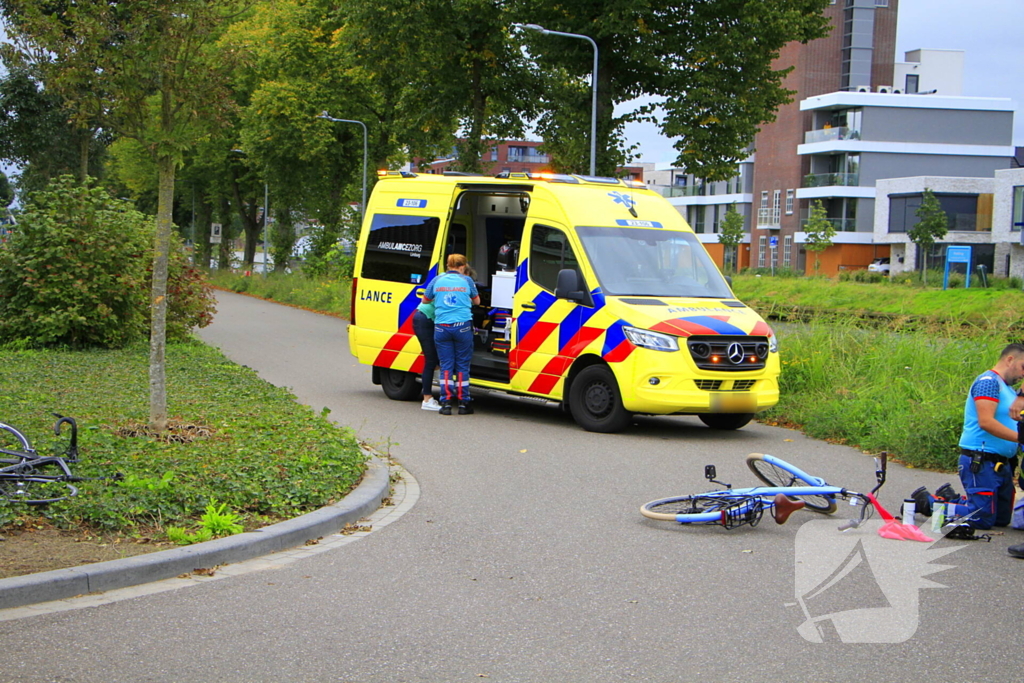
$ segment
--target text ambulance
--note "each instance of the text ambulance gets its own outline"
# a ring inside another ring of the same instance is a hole
[[[464,253],[476,270],[481,303],[474,312],[475,346],[470,375],[472,386],[561,402],[584,429],[600,432],[622,431],[634,414],[693,414],[714,429],[737,429],[777,402],[780,365],[774,333],[755,312],[739,301],[689,226],[667,200],[637,183],[583,176],[508,174],[499,177],[390,173],[379,180],[369,202],[357,249],[348,335],[351,353],[373,369],[372,378],[392,400],[411,400],[420,396],[421,350],[412,328],[412,316],[425,287],[449,253]]]

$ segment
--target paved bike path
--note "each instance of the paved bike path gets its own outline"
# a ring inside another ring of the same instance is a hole
[[[980,680],[1015,675],[1022,657],[1012,635],[1018,633],[1014,587],[1024,566],[1005,556],[1005,546],[1022,540],[1018,532],[962,548],[940,561],[954,568],[929,577],[950,588],[915,591],[915,633],[905,642],[862,645],[837,639],[821,644],[807,642],[796,629],[806,619],[794,590],[801,569],[798,536],[815,517],[799,512],[783,527],[766,520],[756,529],[689,528],[642,519],[639,504],[663,495],[704,490],[703,464],[716,463],[720,479],[739,485],[755,483],[742,462],[748,451],[773,452],[840,485],[861,488],[872,484],[871,460],[850,448],[818,442],[786,430],[756,424],[734,433],[714,433],[692,418],[639,418],[625,435],[583,433],[554,406],[481,394],[476,415],[445,417],[386,399],[348,352],[344,321],[220,292],[217,319],[201,336],[270,381],[291,388],[302,402],[321,409],[400,461],[418,479],[420,501],[397,522],[356,542],[277,569],[88,609],[0,623],[3,680],[148,681],[216,680],[221,681],[660,681],[749,679],[751,672],[776,680],[905,679]],[[949,477],[894,467],[882,498],[891,508],[916,485],[937,486]],[[869,570],[847,574],[848,610],[885,605]]]

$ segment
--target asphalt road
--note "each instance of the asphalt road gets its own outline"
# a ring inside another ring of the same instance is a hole
[[[706,490],[702,466],[713,462],[725,482],[754,485],[742,459],[752,450],[779,455],[837,484],[863,490],[873,483],[871,459],[853,449],[807,439],[797,432],[754,424],[732,434],[710,431],[694,418],[641,418],[623,435],[585,433],[553,405],[480,394],[475,415],[444,417],[387,399],[348,353],[344,321],[220,292],[217,319],[201,336],[273,383],[290,387],[299,398],[393,455],[418,479],[422,498],[402,519],[360,541],[284,567],[112,604],[0,623],[0,681],[518,681],[723,681],[759,679],[781,681],[1000,681],[1018,677],[1022,657],[1020,591],[1024,563],[1006,556],[1006,545],[1024,542],[1024,534],[1011,530],[990,542],[923,544],[883,540],[869,531],[839,535],[835,521],[800,511],[783,527],[766,518],[757,528],[686,527],[642,519],[637,507],[653,497]],[[891,509],[918,484],[935,487],[951,477],[895,467],[880,499]],[[958,548],[933,564],[950,568],[928,577],[946,588],[918,588],[939,548]],[[808,615],[825,618],[816,629],[797,631]],[[821,633],[822,644],[807,641],[807,632]]]

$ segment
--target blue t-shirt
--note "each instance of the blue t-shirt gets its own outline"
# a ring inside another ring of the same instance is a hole
[[[1010,418],[1009,409],[1016,397],[1016,393],[994,370],[988,370],[975,379],[969,391],[964,410],[964,425],[959,444],[962,449],[988,452],[1010,458],[1017,452],[1017,443],[999,438],[985,431],[979,426],[976,402],[980,400],[997,402],[995,418],[1013,432],[1017,432],[1017,423]]]
[[[434,303],[435,313],[434,320],[436,324],[448,325],[465,322],[472,320],[472,299],[478,296],[476,285],[471,278],[455,271],[450,271],[433,279],[427,286],[424,297]]]

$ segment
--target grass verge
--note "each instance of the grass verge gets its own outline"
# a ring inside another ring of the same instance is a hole
[[[286,273],[271,273],[264,277],[260,275],[247,276],[224,270],[211,271],[209,280],[213,286],[231,291],[248,294],[262,298],[348,319],[350,312],[351,290],[350,281],[339,281],[328,279],[313,279],[305,276],[298,272]]]
[[[127,534],[164,535],[168,526],[195,528],[209,505],[223,505],[248,530],[307,512],[340,499],[357,484],[365,468],[365,459],[351,430],[338,428],[323,416],[296,402],[293,395],[258,378],[254,371],[235,364],[200,342],[167,345],[167,384],[173,418],[202,436],[186,443],[166,442],[141,434],[148,419],[148,347],[137,347],[115,351],[0,351],[0,419],[26,434],[41,454],[64,447],[53,434],[53,411],[78,419],[81,462],[73,467],[75,474],[94,478],[120,472],[126,479],[82,482],[79,496],[45,506],[31,507],[0,502],[0,528],[22,525],[40,516],[63,528],[81,527]]]
[[[929,328],[950,335],[975,334],[988,331],[1021,334],[1024,330],[1024,293],[1018,289],[977,288],[959,289],[924,288],[905,281],[870,283],[832,281],[824,278],[779,278],[742,275],[733,278],[733,290],[739,298],[768,318],[811,320],[823,317],[855,317],[900,331]]]

